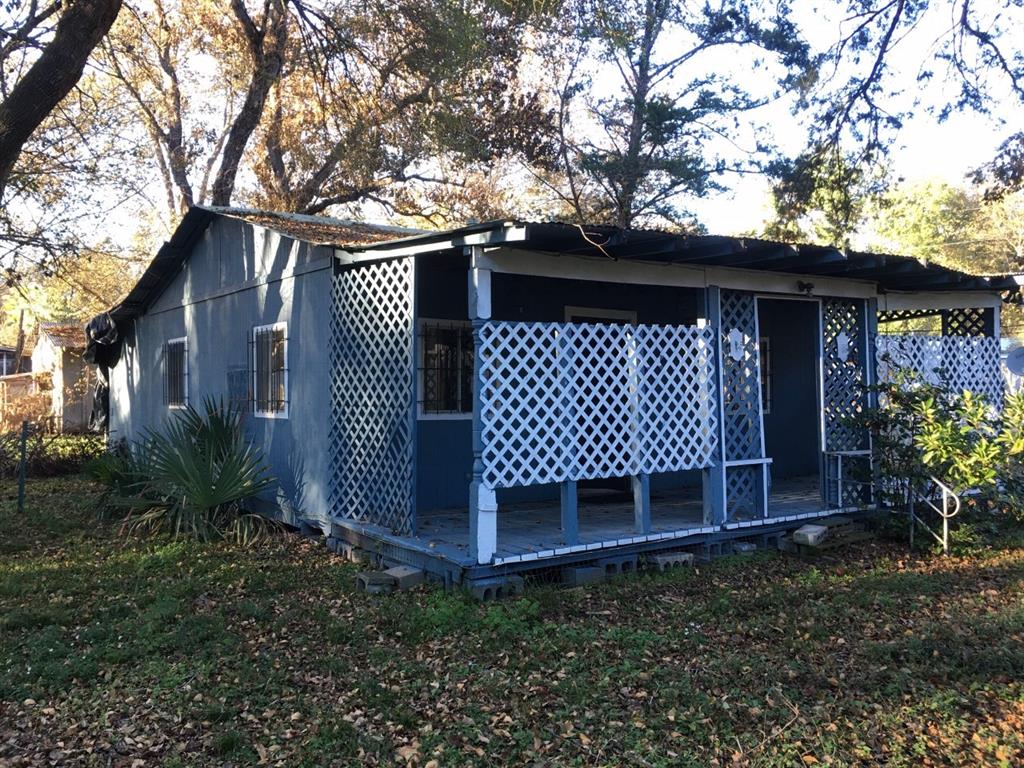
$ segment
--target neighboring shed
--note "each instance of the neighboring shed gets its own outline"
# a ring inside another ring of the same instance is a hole
[[[63,432],[78,432],[88,429],[90,410],[89,392],[94,380],[94,371],[82,358],[86,343],[83,325],[76,322],[65,323],[43,323],[32,354],[32,370],[36,373],[49,373],[52,381],[50,419],[53,430]]]
[[[132,439],[161,424],[174,409],[208,396],[228,398],[246,408],[247,437],[262,448],[279,485],[261,508],[354,545],[459,581],[566,563],[590,563],[686,546],[718,546],[731,538],[775,535],[810,519],[873,507],[871,436],[848,420],[873,404],[872,384],[899,367],[976,391],[998,403],[1002,391],[998,347],[1000,302],[1020,297],[1020,280],[1013,276],[975,277],[908,258],[749,239],[498,220],[446,232],[418,233],[330,219],[231,209],[192,208],[123,303],[111,311],[124,345],[122,359],[111,371],[111,436]],[[880,328],[921,316],[938,316],[942,335],[913,337],[880,333]]]

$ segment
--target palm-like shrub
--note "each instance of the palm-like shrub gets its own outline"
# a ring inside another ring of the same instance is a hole
[[[243,502],[272,486],[273,482],[259,450],[244,439],[241,411],[208,398],[199,410],[189,406],[175,413],[162,430],[148,430],[143,439],[119,454],[112,454],[93,467],[93,476],[109,485],[108,507],[126,510],[125,530],[137,532],[167,532],[174,536],[189,536],[205,540],[225,538],[248,544],[260,539],[275,524],[261,516],[244,511]]]

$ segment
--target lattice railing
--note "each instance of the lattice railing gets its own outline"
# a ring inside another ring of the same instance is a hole
[[[485,485],[498,488],[709,467],[717,442],[717,405],[714,364],[714,333],[710,328],[597,324],[489,322],[482,327],[480,351],[480,397]]]
[[[401,534],[413,534],[415,522],[414,433],[415,425],[413,275],[413,258],[343,268],[333,277],[330,346],[331,372],[331,409],[329,498],[332,512],[341,518],[377,524]]]
[[[762,457],[761,414],[761,393],[759,379],[759,346],[756,329],[756,307],[754,294],[731,291],[721,291],[722,373],[725,455],[726,460],[742,460]]]
[[[999,406],[1003,398],[1003,376],[1000,366],[999,340],[994,338],[971,336],[878,335],[876,342],[878,381],[892,383],[901,379],[909,384],[920,381],[945,388],[957,393],[967,391],[985,397],[992,405]]]
[[[864,342],[865,304],[863,300],[827,298],[822,302],[823,338],[823,375],[825,450],[834,452],[864,450],[869,449],[869,435],[865,428],[854,423],[856,419],[867,407],[866,370],[867,357]]]
[[[994,310],[990,308],[959,308],[942,311],[943,320],[942,329],[943,336],[978,337],[991,335],[992,317]]]

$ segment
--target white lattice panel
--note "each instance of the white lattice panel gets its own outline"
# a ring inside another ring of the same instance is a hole
[[[724,433],[725,437],[725,456],[727,460],[762,458],[761,421],[761,395],[759,381],[759,342],[756,331],[756,303],[753,294],[732,291],[721,291],[721,326]],[[730,334],[737,334],[738,346],[734,350],[729,338]]]
[[[330,348],[331,359],[330,502],[333,513],[341,518],[377,524],[401,534],[413,534],[415,519],[414,436],[415,421],[414,370],[413,258],[409,258],[341,269],[333,278]]]
[[[869,439],[867,429],[854,423],[867,407],[866,372],[866,356],[864,346],[865,302],[861,300],[826,298],[822,302],[823,325],[823,372],[825,443],[826,451],[847,451],[868,449]]]
[[[712,331],[708,328],[595,324],[488,322],[481,328],[480,361],[480,394],[485,485],[495,488],[709,467],[716,444],[717,425]]]
[[[957,392],[967,391],[986,397],[994,406],[1002,403],[1004,382],[1000,364],[999,342],[996,338],[968,336],[891,335],[878,335],[876,343],[877,369],[880,382],[894,383],[901,379],[909,383],[921,381]]]

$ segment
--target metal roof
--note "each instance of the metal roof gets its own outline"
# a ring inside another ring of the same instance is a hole
[[[499,245],[554,254],[753,270],[862,280],[876,284],[880,291],[1001,291],[1006,299],[1019,299],[1023,275],[972,275],[910,257],[845,250],[829,246],[786,243],[749,237],[680,234],[655,230],[623,230],[610,226],[504,220],[484,222],[444,231],[430,232],[323,217],[239,208],[194,207],[188,210],[168,242],[164,244],[130,293],[110,314],[116,322],[140,315],[172,280],[211,221],[217,217],[235,218],[274,230],[298,240],[335,247],[352,254],[375,254],[383,258],[451,250],[472,244]]]
[[[827,246],[788,243],[749,237],[680,234],[653,230],[624,230],[607,226],[585,226],[550,222],[495,221],[440,233],[432,233],[352,248],[352,252],[396,255],[400,252],[428,253],[433,245],[438,250],[472,240],[475,244],[488,244],[486,235],[518,228],[524,233],[506,245],[530,251],[710,267],[723,267],[814,276],[854,279],[874,283],[883,291],[1001,291],[1018,295],[1024,275],[973,275],[911,257],[856,251]]]
[[[343,243],[350,246],[362,246],[381,241],[394,241],[398,238],[419,234],[418,230],[316,216],[242,208],[193,206],[185,214],[169,240],[164,243],[130,292],[110,313],[115,321],[130,319],[139,315],[159,296],[178,272],[194,246],[211,222],[218,217],[238,219],[276,231],[290,238],[317,245],[336,246]]]
[[[84,349],[87,342],[83,324],[75,322],[67,323],[43,323],[41,327],[41,333],[50,339],[51,343],[58,347],[76,349]]]

